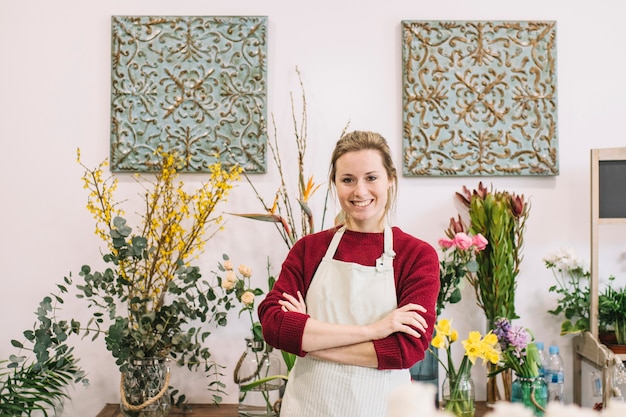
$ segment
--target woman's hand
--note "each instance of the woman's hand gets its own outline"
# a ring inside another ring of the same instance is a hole
[[[282,310],[286,312],[289,311],[294,311],[306,314],[306,305],[300,291],[297,292],[298,299],[286,293],[283,293],[284,300],[280,300],[278,303],[282,306]]]
[[[423,306],[416,304],[408,304],[394,310],[378,322],[373,323],[369,326],[372,333],[372,340],[377,340],[388,336],[393,333],[400,332],[408,334],[415,337],[420,338],[421,334],[413,328],[418,328],[421,332],[426,332],[427,324],[425,320],[420,313],[427,312]]]

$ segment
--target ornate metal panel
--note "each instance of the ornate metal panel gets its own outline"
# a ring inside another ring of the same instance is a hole
[[[230,17],[170,16],[162,17],[140,16],[112,16],[112,94],[111,123],[111,170],[116,171],[150,171],[155,164],[155,149],[176,150],[186,159],[186,165],[181,171],[202,172],[218,158],[227,164],[232,164],[233,156],[249,173],[266,172],[266,122],[267,16]]]
[[[453,176],[558,175],[556,44],[556,21],[402,21],[403,104],[403,175],[408,176]]]

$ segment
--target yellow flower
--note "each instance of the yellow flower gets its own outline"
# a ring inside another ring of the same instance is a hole
[[[477,358],[481,358],[484,364],[488,361],[495,364],[500,361],[500,356],[498,340],[491,332],[483,337],[478,331],[470,331],[467,339],[462,341],[465,352],[459,364],[455,364],[453,358],[451,344],[458,339],[458,333],[456,329],[451,328],[451,320],[439,319],[435,326],[436,332],[431,342],[432,348],[445,349],[445,355],[441,355],[437,354],[437,358],[440,364],[444,367],[447,379],[451,382],[450,389],[450,398],[455,400],[445,402],[445,410],[450,411],[454,414],[458,414],[456,408],[463,402],[462,393],[458,384],[454,385],[451,381],[460,381],[460,376],[465,375],[469,376],[473,365],[475,364]],[[441,359],[447,357],[447,361]]]
[[[451,343],[455,342],[458,338],[458,331],[456,329],[452,329],[450,336],[450,341]]]
[[[432,340],[431,341],[432,346],[439,349],[440,348],[445,348],[446,346],[446,338],[439,333],[436,333]]]
[[[491,346],[496,346],[498,343],[498,339],[496,335],[491,332],[490,332],[483,338],[484,342]]]
[[[436,331],[438,335],[446,336],[450,336],[452,328],[451,327],[451,320],[446,319],[442,319],[437,321],[435,325],[435,331]]]
[[[252,305],[254,302],[254,294],[250,291],[246,291],[242,294],[241,298],[241,302],[245,305]]]

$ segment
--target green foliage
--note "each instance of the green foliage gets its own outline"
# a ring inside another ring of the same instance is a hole
[[[469,279],[475,290],[478,305],[484,312],[488,321],[493,323],[496,318],[503,317],[511,320],[518,317],[515,311],[515,303],[516,279],[519,273],[519,267],[522,260],[523,236],[530,207],[524,200],[523,196],[518,196],[505,191],[488,190],[480,183],[478,189],[471,193],[464,187],[465,194],[457,194],[469,210],[470,222],[469,232],[473,234],[482,234],[490,244],[484,250],[476,255],[476,260],[478,267],[476,274],[472,274]]]
[[[618,344],[626,344],[625,325],[626,327],[626,287],[616,288],[613,285],[615,277],[611,276],[608,284],[603,291],[599,295],[599,319],[601,323],[612,326],[615,330]]]
[[[544,262],[547,268],[552,271],[556,284],[549,288],[549,292],[555,293],[559,296],[556,308],[547,311],[549,313],[556,316],[562,316],[566,319],[561,323],[561,335],[583,332],[590,330],[590,294],[589,285],[590,271],[575,256],[572,250],[561,250],[544,259]]]
[[[103,333],[106,346],[116,360],[121,372],[125,370],[131,358],[171,357],[177,365],[193,371],[200,369],[207,374],[210,380],[208,387],[214,394],[214,402],[221,403],[222,384],[214,382],[221,376],[219,366],[211,360],[211,353],[206,341],[210,334],[200,323],[213,323],[219,326],[226,325],[226,311],[232,307],[224,297],[218,299],[212,286],[202,279],[198,266],[184,266],[181,261],[174,276],[165,287],[165,291],[158,295],[158,303],[151,297],[132,296],[132,287],[139,285],[133,278],[123,276],[116,267],[121,263],[132,265],[147,259],[151,256],[151,248],[146,247],[146,241],[140,236],[134,236],[124,220],[119,218],[114,221],[114,227],[111,231],[112,251],[103,255],[103,261],[113,265],[102,272],[94,271],[87,264],[79,271],[84,281],[75,287],[79,290],[78,298],[86,300],[93,315],[88,326],[82,330],[84,335],[93,334],[93,340]]]
[[[83,370],[78,365],[78,360],[73,353],[73,348],[66,343],[70,335],[78,333],[78,324],[74,321],[57,320],[55,313],[57,304],[63,304],[62,294],[67,292],[67,285],[71,285],[71,279],[66,278],[63,285],[58,285],[59,294],[43,297],[36,312],[37,319],[32,329],[24,331],[24,341],[11,340],[12,346],[22,351],[31,352],[17,355],[11,354],[8,360],[0,360],[0,415],[9,416],[54,415],[57,409],[68,396],[66,389],[70,384],[78,382],[88,383]]]

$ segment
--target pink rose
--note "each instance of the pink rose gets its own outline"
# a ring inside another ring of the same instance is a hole
[[[438,244],[439,242],[439,246],[446,249],[450,248],[455,245],[454,244],[453,240],[444,238],[440,239],[439,238]]]
[[[475,247],[476,247],[477,251],[483,251],[488,244],[488,243],[487,239],[481,234],[480,233],[474,236],[473,235],[472,242]]]
[[[461,232],[456,234],[453,240],[455,246],[460,249],[462,250],[466,250],[471,247],[473,243],[471,238],[465,233]]]

